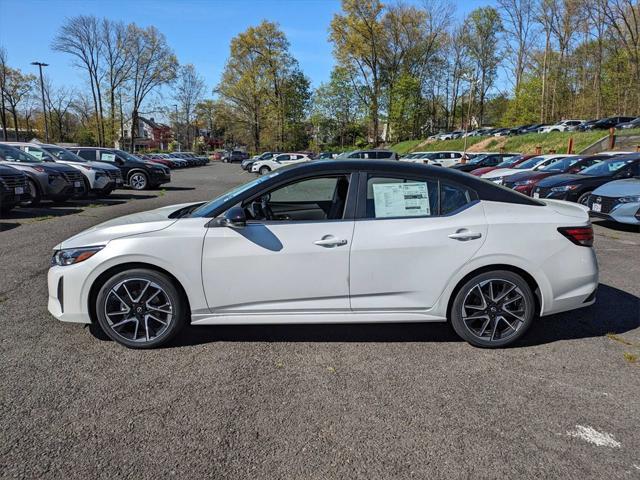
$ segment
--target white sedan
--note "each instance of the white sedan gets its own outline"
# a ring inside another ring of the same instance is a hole
[[[517,341],[537,317],[593,305],[598,284],[598,268],[592,244],[593,232],[585,207],[561,201],[538,201],[464,173],[438,167],[398,162],[356,160],[312,162],[263,175],[209,202],[171,206],[110,220],[80,233],[56,246],[48,275],[49,311],[62,322],[97,323],[110,338],[130,348],[151,348],[167,343],[186,325],[407,322],[450,322],[457,333],[471,344],[483,347],[502,347]]]
[[[493,181],[494,183],[503,184],[505,178],[511,175],[527,171],[536,171],[562,158],[573,156],[573,154],[547,154],[533,157],[511,168],[501,168],[494,170],[482,175],[481,178]]]
[[[264,175],[272,171],[284,166],[307,162],[312,160],[308,155],[297,153],[283,153],[264,160],[256,161],[251,168],[251,172],[261,174],[259,175]]]

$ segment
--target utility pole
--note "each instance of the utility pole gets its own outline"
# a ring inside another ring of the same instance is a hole
[[[473,98],[473,93],[476,82],[476,78],[470,79],[469,92],[469,98],[468,113],[465,131],[464,138],[463,158],[464,157],[462,164],[467,162],[466,155],[468,135],[469,130],[469,126],[471,118],[470,114],[471,112],[471,105]]]
[[[41,91],[41,95],[43,111],[44,119],[45,133],[45,137],[46,143],[49,143],[49,134],[48,127],[46,106],[45,99],[43,77],[42,68],[50,65],[42,62],[37,62],[35,61],[30,64],[40,67],[39,68],[40,83]]]
[[[176,132],[176,139],[178,146],[178,152],[182,151],[181,150],[181,147],[179,139],[178,118],[178,105],[176,104],[174,104],[175,112]]]

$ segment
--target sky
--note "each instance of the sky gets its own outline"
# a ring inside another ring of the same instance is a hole
[[[288,37],[292,52],[314,87],[328,79],[333,65],[332,46],[328,40],[328,28],[333,15],[340,10],[340,0],[154,0],[104,0],[100,1],[88,0],[0,0],[0,44],[7,52],[9,65],[27,72],[37,73],[37,67],[30,65],[34,60],[50,64],[45,70],[54,85],[66,85],[83,89],[86,84],[84,73],[73,66],[71,56],[51,51],[50,44],[66,17],[83,14],[136,23],[141,26],[154,25],[166,36],[168,43],[174,50],[181,64],[192,63],[206,82],[209,95],[219,80],[227,58],[231,39],[251,25],[256,25],[264,19],[277,22]],[[461,19],[474,8],[494,3],[493,0],[456,1],[456,18]],[[408,0],[418,4],[420,0]]]

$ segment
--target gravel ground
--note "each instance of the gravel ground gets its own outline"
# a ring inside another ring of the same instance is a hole
[[[602,282],[595,307],[540,319],[517,347],[493,351],[476,349],[457,339],[446,324],[191,327],[169,348],[152,351],[131,351],[93,335],[91,328],[58,322],[47,313],[46,273],[54,244],[105,219],[170,204],[207,199],[251,177],[236,165],[214,164],[206,167],[174,172],[172,184],[163,190],[140,193],[121,190],[108,199],[74,203],[69,206],[16,211],[0,222],[0,426],[0,476],[4,478],[305,478],[635,478],[640,478],[640,233],[599,222],[595,227]]]

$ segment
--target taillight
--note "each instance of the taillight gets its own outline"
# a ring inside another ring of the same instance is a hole
[[[589,247],[593,246],[593,230],[591,225],[587,226],[581,227],[562,227],[558,228],[558,231],[572,242],[577,245]]]

